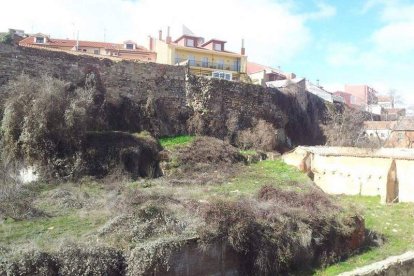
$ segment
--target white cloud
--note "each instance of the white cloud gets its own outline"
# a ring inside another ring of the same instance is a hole
[[[318,11],[306,14],[305,13],[305,18],[308,19],[313,20],[317,20],[327,18],[329,18],[336,15],[336,9],[335,7],[322,2],[319,2],[316,4],[318,8]]]
[[[197,34],[209,38],[220,38],[228,41],[228,49],[239,52],[241,44],[241,38],[245,39],[247,53],[252,60],[274,64],[285,62],[307,46],[311,39],[311,34],[306,25],[307,20],[314,20],[328,17],[335,14],[335,8],[322,3],[317,4],[318,11],[311,13],[295,13],[295,4],[291,1],[283,1],[261,0],[254,1],[242,0],[212,0],[208,1],[192,0],[141,0],[135,1],[113,0],[89,0],[81,1],[59,0],[15,0],[2,3],[2,10],[7,10],[12,12],[3,12],[0,18],[0,31],[9,28],[18,28],[23,29],[27,32],[41,32],[62,38],[75,38],[77,29],[81,40],[103,40],[105,31],[107,41],[119,42],[128,39],[133,39],[146,46],[149,35],[157,36],[158,31],[161,27],[165,34],[167,26],[171,26],[171,34],[175,37],[180,36],[183,23]]]
[[[412,72],[414,68],[414,4],[409,4],[400,0],[372,0],[367,2],[362,10],[366,13],[375,7],[378,8],[379,16],[382,26],[376,30],[373,31],[366,41],[350,42],[335,42],[327,46],[327,52],[326,59],[327,63],[338,70],[344,71],[352,78],[343,81],[347,82],[352,82],[365,83],[373,87],[381,93],[388,93],[390,89],[396,89],[404,100],[405,104],[414,104],[414,85],[412,79]],[[353,70],[360,74],[349,74]]]

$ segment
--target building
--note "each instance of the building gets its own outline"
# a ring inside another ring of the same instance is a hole
[[[337,91],[332,94],[335,96],[341,97],[343,99],[343,103],[347,105],[348,107],[352,107],[355,103],[355,96],[352,95],[352,94],[341,91]]]
[[[269,82],[281,80],[291,79],[295,79],[296,75],[292,73],[285,73],[278,69],[252,62],[247,62],[247,73],[251,80],[253,84],[257,84],[259,85],[266,86],[266,83]]]
[[[384,108],[385,109],[389,109],[394,108],[394,97],[390,95],[379,95],[377,96],[378,100],[378,104]]]
[[[143,61],[148,62],[156,62],[156,54],[130,40],[126,41],[121,44],[106,42],[84,41],[80,40],[60,39],[51,38],[47,35],[39,33],[20,40],[19,45],[25,47],[36,47],[56,49],[67,51],[74,51],[97,55],[117,57],[122,59]]]
[[[382,120],[389,121],[391,121],[400,120],[401,118],[406,116],[406,109],[404,108],[389,108],[391,109],[386,109],[384,110],[384,114],[382,114]]]
[[[397,123],[396,121],[365,121],[364,124],[365,134],[366,132],[367,137],[373,140],[377,141],[378,139],[382,141],[386,141],[390,136],[391,133],[395,127]]]
[[[392,130],[389,136],[389,138],[385,144],[386,147],[401,148],[414,148],[414,119],[412,118],[404,118],[398,121],[397,121],[395,126]]]
[[[377,91],[367,85],[352,85],[346,84],[345,86],[345,90],[344,92],[349,94],[351,95],[350,102],[351,105],[355,105],[363,107],[368,106],[366,105],[377,104],[378,102],[377,95]]]
[[[202,37],[191,34],[184,34],[173,41],[168,30],[167,37],[163,39],[161,30],[157,39],[150,37],[150,49],[157,53],[156,63],[175,65],[189,65],[191,73],[211,77],[220,78],[228,80],[242,80],[248,76],[246,75],[247,59],[244,47],[242,44],[241,53],[237,53],[229,51],[225,48],[226,41],[218,39],[211,39],[207,41]]]

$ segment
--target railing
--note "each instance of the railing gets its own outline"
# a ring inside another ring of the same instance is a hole
[[[188,65],[194,67],[208,68],[220,70],[224,70],[240,72],[241,70],[240,64],[235,63],[235,64],[224,63],[218,62],[212,62],[204,60],[198,60],[180,59],[176,59],[174,64],[186,64],[188,61]]]

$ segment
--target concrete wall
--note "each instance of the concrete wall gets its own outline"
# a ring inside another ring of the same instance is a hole
[[[286,163],[293,165],[306,172],[313,177],[315,183],[326,192],[332,194],[362,195],[371,196],[380,195],[382,202],[414,202],[414,182],[412,176],[414,169],[414,150],[402,149],[385,149],[375,150],[351,148],[317,147],[298,147],[298,148],[282,157]]]
[[[393,256],[386,259],[382,261],[378,262],[356,269],[352,271],[339,274],[339,276],[410,276],[414,275],[414,251],[410,251],[398,256]]]

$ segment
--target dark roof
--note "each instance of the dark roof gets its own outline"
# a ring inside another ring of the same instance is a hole
[[[216,39],[211,39],[201,45],[201,47],[203,47],[213,42],[226,43],[227,43],[227,41]]]
[[[197,39],[202,38],[202,37],[191,35],[183,35],[181,36],[175,40],[173,41],[176,43],[183,39],[184,38],[193,38]]]

